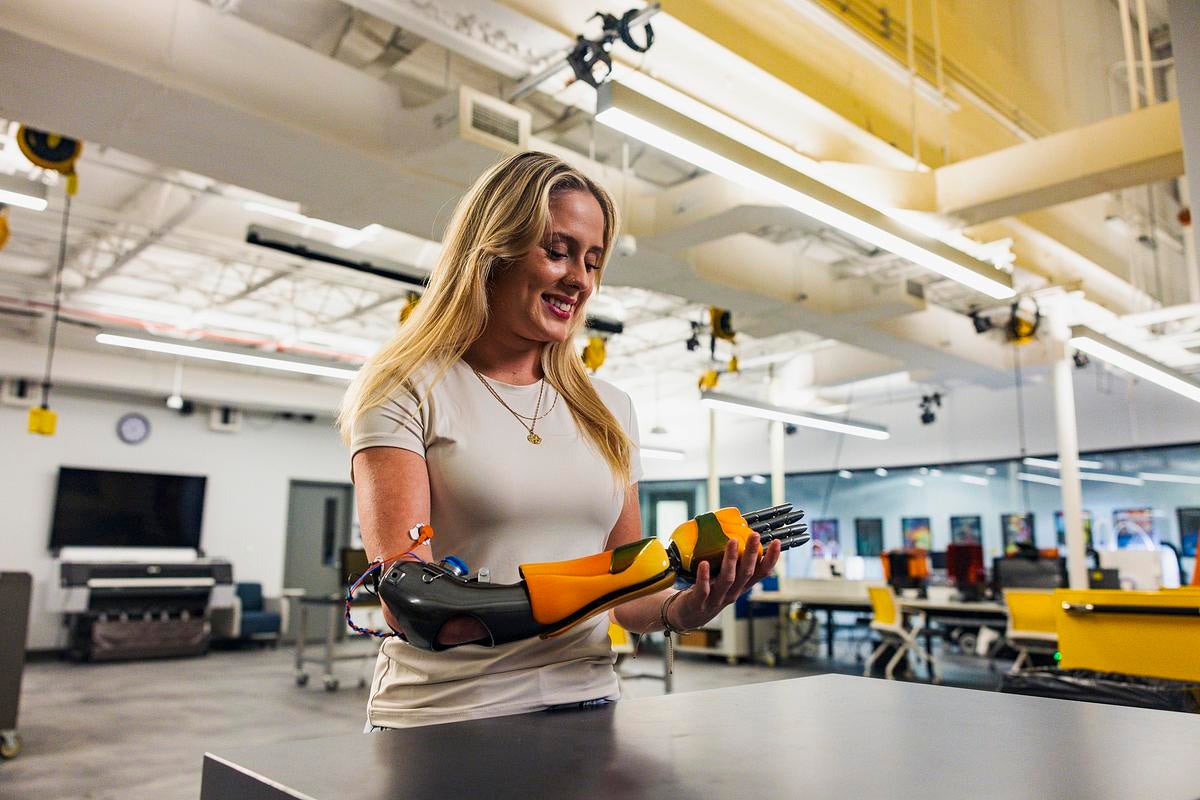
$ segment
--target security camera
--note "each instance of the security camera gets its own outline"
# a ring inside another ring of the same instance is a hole
[[[637,250],[636,238],[632,235],[628,234],[624,234],[618,236],[615,242],[614,249],[616,255],[622,257],[631,257],[635,255]]]
[[[797,425],[789,423],[784,423],[784,431],[786,435],[792,435],[796,433],[798,429]]]

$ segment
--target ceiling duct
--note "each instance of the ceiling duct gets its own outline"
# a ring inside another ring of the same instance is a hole
[[[413,146],[410,158],[422,171],[464,186],[472,183],[474,179],[497,161],[500,156],[529,149],[531,114],[504,101],[462,85],[458,91],[420,110],[425,122],[424,127],[418,125],[417,141]]]

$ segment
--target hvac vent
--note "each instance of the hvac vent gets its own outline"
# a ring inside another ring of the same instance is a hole
[[[527,148],[530,129],[530,118],[528,113],[494,97],[463,87],[460,94],[459,118],[465,122],[462,132],[464,138],[472,139],[479,143],[505,150],[522,150]]]
[[[215,407],[210,409],[209,426],[211,430],[219,432],[236,432],[240,430],[242,421],[242,411],[228,407]]]
[[[9,378],[0,382],[0,405],[13,406],[31,408],[38,404],[38,385],[35,381],[19,378]]]
[[[519,144],[519,122],[514,118],[506,116],[494,109],[488,108],[479,103],[472,104],[471,113],[471,124],[472,128],[485,134],[500,138],[514,145]]]

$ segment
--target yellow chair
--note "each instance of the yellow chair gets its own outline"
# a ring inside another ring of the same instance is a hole
[[[911,628],[905,628],[903,617],[899,610],[893,589],[889,586],[870,586],[868,591],[874,617],[869,628],[881,634],[882,640],[866,662],[864,675],[869,677],[874,664],[888,646],[896,646],[896,652],[887,664],[885,675],[888,680],[894,680],[894,670],[907,653],[912,652],[919,661],[928,666],[933,682],[940,683],[941,679],[934,659],[921,646],[918,638],[924,624],[924,616],[918,616],[918,622]]]
[[[614,622],[610,622],[608,632],[613,652],[617,654],[629,654],[634,652],[634,646],[628,631]]]
[[[1084,590],[1056,590],[1055,597],[1057,604],[1056,619],[1062,668],[1078,668],[1188,681],[1200,681],[1200,593],[1187,589],[1156,591]]]
[[[1056,613],[1060,604],[1056,602],[1053,590],[1042,591],[1029,589],[1023,590],[1010,589],[1004,591],[1004,599],[1008,609],[1008,619],[1006,638],[1009,644],[1019,652],[1009,673],[1017,673],[1033,653],[1055,654],[1058,648],[1058,638],[1056,624]]]

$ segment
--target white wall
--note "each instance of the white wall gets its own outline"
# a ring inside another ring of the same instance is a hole
[[[277,594],[282,585],[289,480],[296,479],[349,482],[347,454],[327,418],[308,423],[247,415],[239,433],[215,433],[207,428],[207,412],[184,418],[160,405],[131,399],[102,399],[56,393],[51,402],[59,416],[56,436],[44,437],[26,433],[26,410],[0,406],[0,498],[5,512],[0,541],[0,569],[32,572],[35,584],[29,641],[30,648],[60,648],[66,640],[58,616],[47,611],[48,593],[58,580],[47,548],[53,507],[57,470],[60,465],[204,475],[208,477],[201,543],[209,555],[232,561],[235,580],[261,581],[267,594]],[[139,445],[124,445],[114,433],[117,420],[126,411],[140,411],[151,421],[151,436]]]

